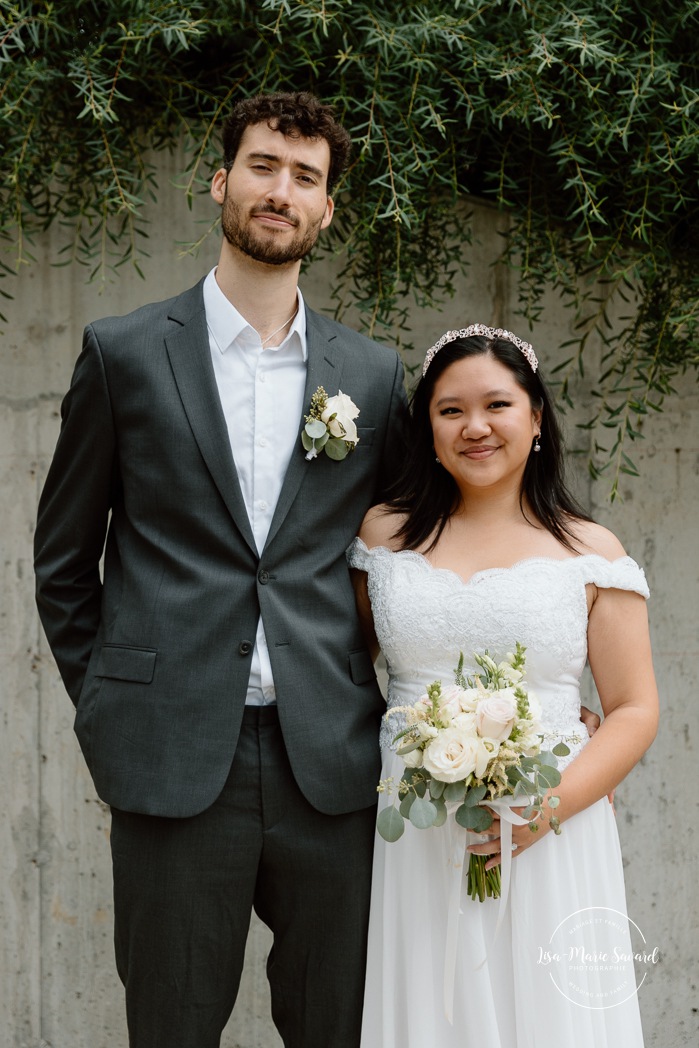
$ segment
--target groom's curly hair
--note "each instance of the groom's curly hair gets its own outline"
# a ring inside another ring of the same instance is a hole
[[[256,95],[238,102],[224,123],[222,130],[224,166],[229,170],[235,159],[243,133],[248,126],[264,124],[288,137],[303,137],[313,140],[324,139],[328,144],[330,152],[330,162],[327,183],[327,193],[331,193],[341,175],[347,166],[351,147],[351,140],[349,134],[336,118],[332,106],[323,103],[311,93],[302,91],[293,93],[283,92]]]

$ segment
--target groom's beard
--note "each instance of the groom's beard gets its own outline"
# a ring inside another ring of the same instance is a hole
[[[241,207],[231,199],[226,187],[221,216],[222,233],[230,244],[252,259],[270,265],[280,266],[296,262],[304,258],[313,248],[318,238],[323,216],[318,220],[317,224],[308,227],[304,232],[300,227],[299,220],[288,211],[270,206],[261,206],[252,210],[246,222],[243,218]],[[290,242],[282,243],[277,242],[274,231],[251,229],[252,215],[264,213],[278,215],[293,223],[296,227],[296,231]]]

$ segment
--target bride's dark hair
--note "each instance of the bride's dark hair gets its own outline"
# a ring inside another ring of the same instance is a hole
[[[525,513],[524,500],[541,525],[566,547],[576,552],[572,518],[591,520],[567,489],[564,479],[563,447],[560,430],[549,395],[538,371],[534,371],[523,353],[509,339],[471,336],[447,343],[434,356],[424,376],[420,378],[412,394],[407,429],[406,455],[399,475],[388,492],[387,505],[394,512],[406,514],[405,521],[395,534],[405,549],[417,549],[433,535],[428,551],[435,546],[449,518],[459,505],[459,490],[451,475],[436,463],[429,409],[436,382],[451,364],[467,357],[487,354],[508,368],[521,388],[527,393],[533,410],[542,410],[540,452],[530,454],[524,471],[520,493],[520,504]]]

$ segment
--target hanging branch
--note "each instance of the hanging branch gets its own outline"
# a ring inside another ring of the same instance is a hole
[[[699,254],[697,166],[699,151],[699,10],[694,0],[677,0],[659,13],[655,0],[577,0],[574,12],[552,0],[478,0],[397,5],[393,0],[184,0],[78,0],[62,5],[41,0],[0,0],[0,128],[4,177],[0,182],[0,233],[9,253],[0,260],[0,277],[31,261],[31,240],[56,221],[74,233],[62,262],[73,259],[100,281],[126,261],[140,264],[145,200],[156,193],[151,153],[184,142],[191,159],[179,182],[188,199],[219,160],[216,133],[223,112],[240,92],[310,89],[334,104],[357,144],[351,167],[338,189],[342,205],[321,250],[344,250],[346,261],[333,294],[340,310],[354,304],[364,325],[378,337],[410,344],[409,299],[421,306],[443,304],[468,261],[470,232],[462,201],[479,197],[508,212],[504,259],[518,271],[522,326],[542,323],[545,295],[556,289],[571,310],[577,341],[561,348],[557,369],[563,403],[571,397],[570,377],[584,371],[593,333],[605,348],[604,376],[596,382],[595,471],[608,470],[614,494],[620,472],[635,472],[628,448],[639,436],[645,416],[660,409],[678,373],[699,366]],[[610,328],[609,317],[627,299],[627,318]]]

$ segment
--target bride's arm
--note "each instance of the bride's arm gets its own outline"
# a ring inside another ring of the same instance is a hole
[[[369,509],[359,530],[359,537],[369,549],[378,546],[386,546],[392,549],[395,542],[394,534],[399,525],[401,518],[391,513],[383,504]],[[367,646],[374,662],[379,654],[379,644],[375,632],[367,582],[367,572],[352,567],[350,574],[353,584],[358,615]]]
[[[566,768],[560,788],[556,791],[561,797],[561,821],[584,809],[619,785],[647,750],[655,737],[658,723],[658,696],[652,661],[646,602],[639,594],[620,590],[599,588],[591,609],[588,624],[588,658],[605,717],[600,727],[578,758]]]
[[[561,824],[614,790],[645,753],[655,737],[658,723],[658,696],[652,662],[648,623],[645,601],[639,594],[620,590],[599,588],[590,612],[588,626],[588,657],[605,716],[600,726],[583,750],[563,772],[560,785],[551,791],[561,799],[556,814]],[[541,819],[538,832],[532,833],[527,826],[513,828],[513,841],[518,847],[518,854],[550,832],[549,824]],[[489,865],[499,862],[499,855],[494,855]],[[478,847],[474,850],[487,851],[487,847]]]

